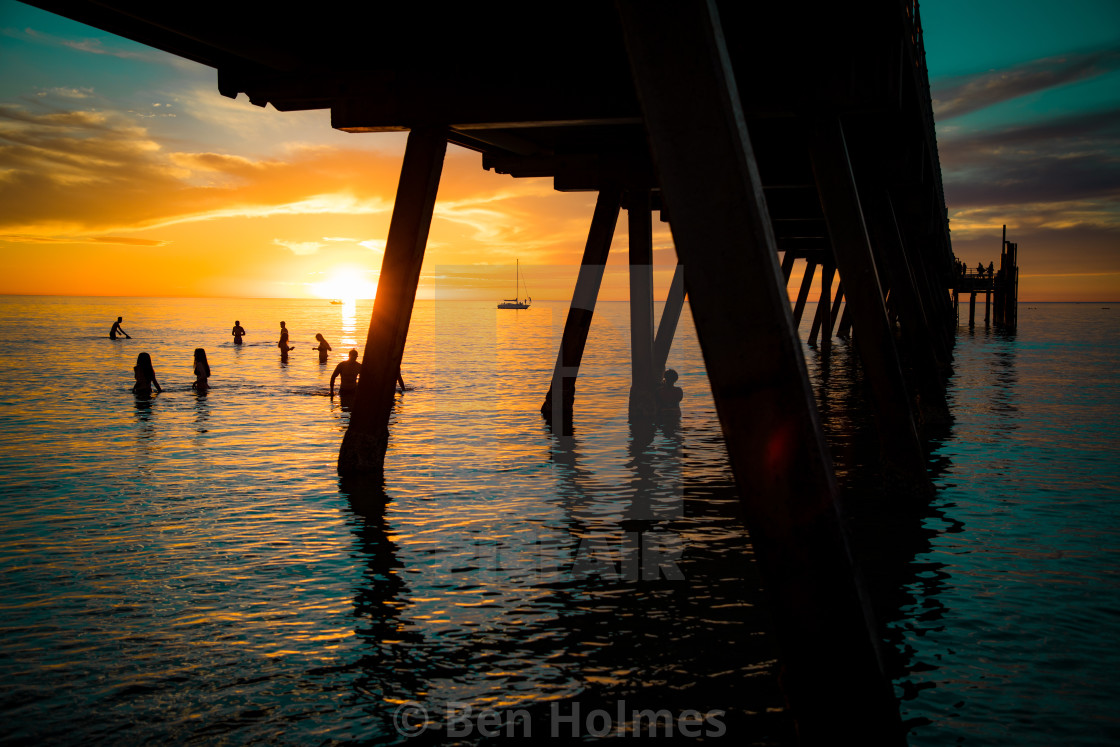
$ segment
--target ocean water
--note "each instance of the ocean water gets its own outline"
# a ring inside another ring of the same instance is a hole
[[[396,396],[384,486],[338,481],[334,462],[349,413],[326,391],[332,368],[352,347],[362,351],[370,305],[287,300],[0,297],[0,327],[7,345],[0,396],[0,739],[5,743],[473,743],[498,735],[608,737],[640,729],[643,709],[667,711],[660,731],[765,744],[789,744],[792,730],[779,692],[772,630],[687,311],[670,358],[685,392],[680,420],[634,431],[626,418],[629,364],[627,304],[600,303],[579,380],[574,435],[552,437],[539,414],[567,304],[538,302],[528,311],[497,311],[492,303],[417,301],[402,373],[411,390]],[[852,349],[839,340],[827,369],[808,347],[807,360],[856,533],[911,744],[1095,744],[1116,739],[1120,619],[1117,595],[1120,323],[1100,306],[1042,304],[1022,310],[1018,336],[960,329],[949,399],[954,421],[932,444],[933,498],[901,500],[876,478],[873,430]],[[145,399],[131,394],[131,368],[141,351],[150,353],[164,392]],[[205,347],[212,371],[209,393],[192,392],[192,350]],[[283,318],[296,348],[282,361],[275,344]],[[327,365],[312,350],[317,331],[334,347]],[[245,345],[235,348],[228,333],[237,318],[248,331]],[[133,340],[105,339],[118,314]]]

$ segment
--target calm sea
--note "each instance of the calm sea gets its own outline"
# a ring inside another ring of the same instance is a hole
[[[411,390],[397,396],[384,487],[338,482],[334,460],[349,414],[327,393],[330,373],[351,347],[362,351],[370,305],[283,300],[0,297],[0,329],[6,344],[0,405],[0,739],[5,745],[73,742],[268,744],[477,742],[493,735],[606,737],[632,733],[649,711],[663,710],[657,729],[758,744],[788,744],[790,729],[779,689],[771,623],[751,555],[688,313],[669,359],[685,392],[680,421],[633,431],[626,418],[629,362],[627,304],[600,303],[578,386],[574,436],[553,438],[539,416],[567,304],[538,302],[528,311],[497,311],[491,303],[417,301],[402,373]],[[1120,548],[1120,306],[1041,304],[1022,308],[1018,336],[960,329],[949,399],[955,422],[933,444],[934,497],[921,500],[884,488],[878,478],[864,385],[847,344],[838,341],[827,373],[810,349],[809,364],[871,587],[911,744],[1095,744],[1120,739],[1118,552]],[[132,368],[139,352],[149,352],[164,392],[147,400],[131,394]],[[212,371],[208,394],[192,392],[192,351],[205,347]],[[275,346],[282,319],[296,348],[282,361]],[[324,365],[313,350],[317,332],[335,348]],[[105,339],[118,314],[132,340]],[[248,330],[244,347],[230,344],[234,319]]]

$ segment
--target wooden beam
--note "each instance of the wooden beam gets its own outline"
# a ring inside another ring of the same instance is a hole
[[[838,514],[836,486],[780,270],[763,193],[714,2],[616,0],[630,61],[679,256],[685,267],[688,298],[755,554],[771,599],[783,665],[782,683],[803,743],[903,744],[904,739],[893,693],[880,668],[874,636],[868,622]]]
[[[786,251],[783,256],[781,268],[782,275],[785,283],[788,285],[794,263],[797,257],[796,253],[791,251]]]
[[[411,131],[408,138],[362,363],[357,393],[338,458],[339,475],[382,475],[388,439],[388,420],[393,405],[395,385],[400,368],[446,149],[447,129],[437,127]]]
[[[678,262],[675,268],[669,291],[663,308],[654,343],[654,364],[653,375],[655,383],[660,381],[663,376],[674,337],[686,296],[684,281],[684,266]]]
[[[653,278],[652,255],[652,213],[650,205],[650,194],[648,190],[629,190],[625,196],[628,219],[629,241],[629,295],[632,384],[630,394],[630,410],[632,414],[653,415],[655,410],[654,351]]]
[[[871,386],[881,441],[887,461],[906,478],[924,484],[927,480],[924,455],[914,418],[914,403],[904,381],[877,269],[873,257],[840,121],[836,116],[824,116],[811,121],[809,129],[810,153],[820,193],[821,205],[829,228],[838,269],[845,282],[857,337],[856,346]]]
[[[554,434],[571,435],[576,380],[581,363],[620,208],[621,190],[615,185],[599,192],[585,248],[570,307],[567,316],[550,386],[541,408],[542,414],[550,421]]]
[[[822,268],[820,293],[816,311],[808,340],[809,346],[815,347],[818,333],[823,325],[827,323],[831,326],[829,316],[832,298],[832,285],[835,269],[833,263],[826,263]]]
[[[795,329],[800,325],[804,310],[811,287],[817,265],[816,261],[808,260],[793,312],[793,321]]]

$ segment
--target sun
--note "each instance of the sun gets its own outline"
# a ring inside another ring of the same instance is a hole
[[[337,266],[325,273],[325,279],[319,282],[308,284],[309,291],[317,297],[328,299],[335,299],[351,301],[361,299],[371,299],[375,297],[377,288],[376,282],[371,281],[366,277],[373,272],[350,265]]]

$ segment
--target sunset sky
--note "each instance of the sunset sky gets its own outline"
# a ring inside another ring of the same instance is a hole
[[[219,96],[214,70],[9,0],[0,0],[0,247],[4,263],[0,293],[127,295],[310,297],[369,296],[376,280],[404,146],[404,134],[349,134],[331,130],[328,111],[282,113]],[[998,260],[1000,226],[1020,245],[1021,300],[1119,300],[1120,285],[1120,3],[1110,0],[1055,3],[928,1],[922,11],[954,250],[968,264]],[[447,289],[453,277],[478,276],[461,283],[464,297],[492,298],[512,292],[512,263],[519,257],[535,298],[566,299],[572,282],[540,268],[579,263],[595,195],[555,193],[549,179],[517,180],[481,170],[479,154],[450,147],[425,262],[425,294],[438,274]],[[655,261],[668,267],[674,262],[670,238],[662,224],[655,236]],[[624,274],[604,289],[607,298],[625,298]],[[621,220],[615,247],[625,247],[625,220]],[[625,251],[615,251],[612,263],[625,261]]]

